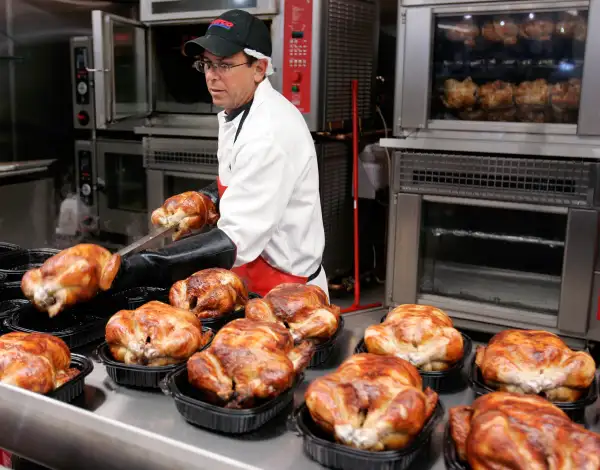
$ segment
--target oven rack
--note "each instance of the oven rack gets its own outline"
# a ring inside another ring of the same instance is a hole
[[[594,183],[596,176],[596,166],[594,162],[581,159],[555,159],[528,157],[512,157],[492,155],[473,155],[399,150],[394,153],[394,191],[401,192],[508,201],[565,206],[585,207],[594,205]]]
[[[514,243],[521,243],[547,246],[551,248],[564,247],[565,243],[564,241],[548,239],[540,237],[530,236],[495,233],[457,229],[449,229],[441,227],[429,227],[425,229],[436,237],[447,236],[475,238],[485,240],[500,241]]]
[[[217,140],[211,140],[145,137],[143,140],[143,149],[144,167],[148,169],[197,172],[202,171],[216,174],[218,166],[217,149]]]

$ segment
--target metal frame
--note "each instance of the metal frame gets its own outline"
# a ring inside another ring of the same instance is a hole
[[[441,149],[461,151],[485,151],[493,144],[502,143],[501,153],[567,156],[598,158],[597,148],[600,143],[600,121],[597,117],[597,111],[600,107],[600,99],[595,90],[595,78],[600,75],[600,51],[592,47],[586,47],[584,64],[580,112],[578,125],[455,121],[429,120],[433,25],[434,15],[444,15],[481,12],[521,11],[532,9],[539,11],[552,11],[569,8],[589,8],[587,45],[600,44],[600,34],[594,26],[600,24],[600,0],[551,2],[545,1],[512,2],[463,0],[409,0],[399,2],[395,110],[393,133],[399,139],[383,139],[381,145],[398,148],[412,148]],[[556,147],[554,141],[559,141],[560,146]]]
[[[147,212],[137,212],[115,209],[110,209],[107,204],[106,196],[101,187],[97,189],[97,198],[99,221],[100,228],[108,232],[120,233],[130,235],[128,228],[135,227],[141,230],[145,230],[147,226]],[[121,141],[98,140],[96,143],[96,160],[97,182],[100,187],[105,184],[107,175],[105,174],[106,154],[111,153],[122,155],[129,155],[133,158],[139,159],[140,166],[143,166],[143,150],[142,143],[138,141]],[[144,199],[147,195],[145,194],[140,196]]]
[[[594,278],[594,266],[597,250],[599,213],[596,209],[556,205],[481,199],[429,193],[425,190],[415,193],[402,192],[400,161],[400,153],[393,156],[393,178],[389,227],[386,288],[386,305],[391,306],[406,303],[430,304],[446,309],[454,317],[479,325],[478,329],[491,331],[499,325],[528,328],[542,327],[570,337],[585,338],[589,328],[595,328],[595,335],[600,338],[600,326],[594,326],[592,319],[596,314],[593,306],[590,314],[590,298],[594,298],[593,280],[600,277],[597,273]],[[442,204],[456,204],[561,214],[566,215],[566,230],[558,312],[557,317],[526,310],[498,306],[481,302],[467,301],[439,295],[419,294],[418,289],[422,260],[420,252],[421,236],[421,212],[424,201]],[[590,185],[597,187],[596,173],[590,169]],[[595,202],[595,193],[593,190],[588,201],[591,207]]]

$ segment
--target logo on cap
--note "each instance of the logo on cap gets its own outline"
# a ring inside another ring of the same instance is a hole
[[[221,19],[216,19],[210,24],[209,28],[215,26],[223,28],[228,30],[232,28],[234,25],[234,23]]]

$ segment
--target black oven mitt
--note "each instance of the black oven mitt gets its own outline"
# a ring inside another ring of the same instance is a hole
[[[236,257],[236,246],[224,232],[217,228],[213,228],[212,230],[183,239],[159,250],[136,253],[122,259],[121,267],[110,289],[116,292],[135,287],[169,287],[175,282],[186,278],[199,270],[216,267],[230,269],[234,264]]]

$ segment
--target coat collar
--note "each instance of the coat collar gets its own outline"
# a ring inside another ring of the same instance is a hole
[[[243,113],[247,108],[249,111],[252,106],[257,106],[264,101],[265,97],[272,88],[272,86],[266,77],[258,86],[256,90],[253,98],[247,103],[233,110],[228,114],[224,111],[219,112],[219,116],[224,122],[228,123],[233,121]]]

